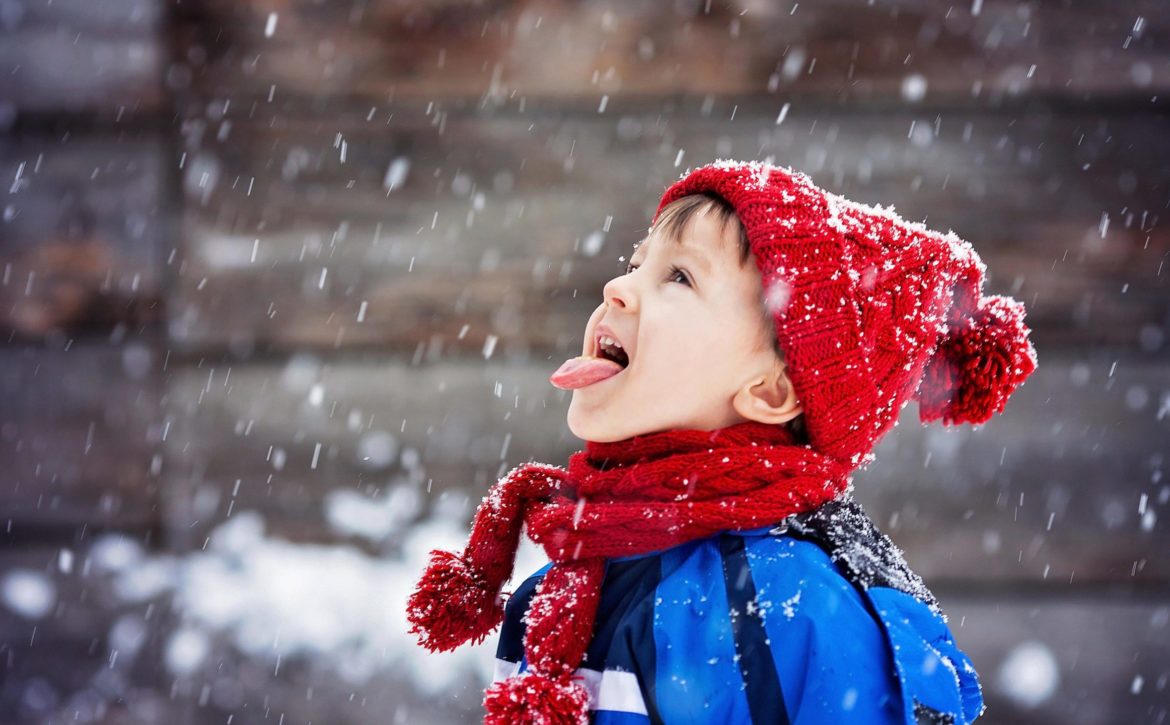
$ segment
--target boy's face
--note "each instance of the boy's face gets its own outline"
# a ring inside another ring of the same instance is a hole
[[[787,381],[763,324],[762,288],[759,273],[751,257],[740,266],[738,230],[732,221],[721,229],[717,214],[704,209],[691,218],[678,243],[662,236],[660,223],[629,259],[632,270],[609,281],[604,288],[604,301],[588,319],[581,355],[598,355],[598,325],[608,327],[624,348],[630,364],[617,375],[574,390],[566,418],[573,435],[587,441],[610,442],[669,429],[711,430],[757,418],[751,395],[767,394],[758,382],[778,372]]]

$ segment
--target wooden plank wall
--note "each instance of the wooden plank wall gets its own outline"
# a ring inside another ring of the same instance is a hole
[[[0,52],[0,270],[0,462],[0,572],[6,592],[0,622],[0,710],[25,723],[55,720],[249,722],[277,716],[329,722],[476,722],[480,682],[471,679],[435,704],[399,663],[357,688],[327,668],[263,666],[239,654],[221,632],[192,672],[172,673],[191,623],[166,594],[133,603],[100,571],[129,549],[158,561],[202,553],[233,512],[259,512],[271,538],[352,547],[375,559],[396,560],[416,524],[444,511],[460,521],[499,474],[527,459],[561,462],[580,445],[563,424],[569,397],[546,383],[549,372],[578,350],[585,320],[645,227],[663,189],[687,168],[718,158],[768,159],[806,171],[820,186],[969,238],[991,268],[990,288],[1027,302],[1041,367],[1000,417],[977,431],[919,427],[913,407],[857,481],[858,496],[938,593],[983,678],[990,723],[1165,722],[1170,674],[1167,445],[1170,435],[1170,235],[1164,220],[1170,195],[1170,13],[1163,2],[779,2],[313,2],[298,0],[183,3],[58,0],[7,8]],[[329,519],[331,497],[348,489],[375,503],[404,490],[418,495],[404,525],[375,537],[344,534]]]

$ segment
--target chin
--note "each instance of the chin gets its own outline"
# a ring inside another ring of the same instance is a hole
[[[588,415],[582,416],[575,413],[571,405],[567,417],[567,424],[573,435],[582,440],[600,443],[613,442],[629,437],[595,420],[590,420]]]
[[[599,432],[592,426],[586,423],[579,421],[570,413],[567,418],[568,427],[574,436],[584,441],[605,442],[598,438]]]

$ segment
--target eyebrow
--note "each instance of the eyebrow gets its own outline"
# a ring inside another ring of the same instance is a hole
[[[685,245],[679,240],[673,240],[673,247],[681,254],[695,261],[702,271],[709,274],[712,270],[708,259],[705,253],[698,248],[693,246]],[[650,237],[646,237],[638,243],[638,245],[631,257],[644,247],[646,243],[650,241]]]

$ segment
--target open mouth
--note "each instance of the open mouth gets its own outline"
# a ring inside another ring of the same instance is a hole
[[[601,324],[593,336],[593,346],[579,355],[566,360],[549,378],[551,384],[562,390],[575,390],[597,384],[612,378],[618,377],[629,368],[632,358],[611,330]]]
[[[598,340],[597,356],[616,362],[624,368],[628,367],[629,363],[629,356],[621,345],[615,341],[611,342],[612,338],[602,337]]]

